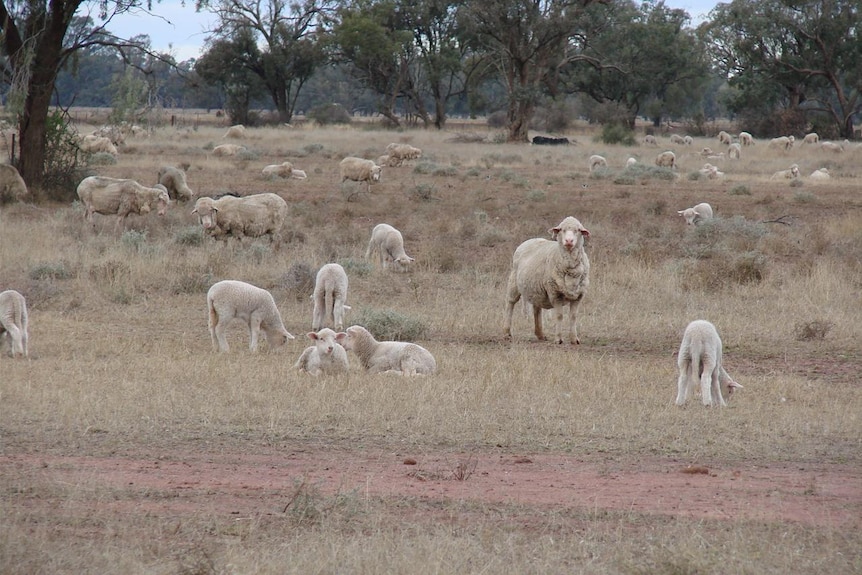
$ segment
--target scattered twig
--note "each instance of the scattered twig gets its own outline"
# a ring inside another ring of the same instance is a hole
[[[794,216],[787,214],[789,215],[783,215],[779,217],[772,220],[763,220],[760,222],[765,224],[774,223],[786,225],[792,225],[793,222],[785,221],[786,218],[791,218]]]

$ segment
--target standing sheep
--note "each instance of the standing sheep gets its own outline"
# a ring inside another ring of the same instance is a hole
[[[782,136],[774,138],[769,143],[768,147],[773,148],[778,148],[786,151],[792,149],[796,138],[792,135],[788,136]]]
[[[365,182],[369,193],[372,182],[377,182],[381,179],[382,168],[371,160],[347,156],[340,163],[340,170],[342,185],[345,180],[360,182]]]
[[[386,148],[386,152],[388,155],[388,166],[399,166],[406,160],[418,159],[422,155],[422,150],[407,144],[391,143]]]
[[[841,144],[829,141],[822,141],[820,145],[821,150],[828,151],[835,153],[840,153],[844,152],[844,146]]]
[[[538,340],[545,340],[542,323],[542,309],[553,309],[556,320],[556,343],[563,343],[562,331],[564,306],[568,305],[569,340],[573,344],[580,344],[576,326],[577,311],[589,285],[589,260],[584,248],[584,242],[591,234],[575,217],[567,217],[557,226],[549,230],[552,240],[541,238],[530,239],[520,244],[514,253],[507,288],[507,317],[504,336],[510,341],[512,337],[511,329],[514,306],[522,298],[533,307],[534,331]]]
[[[288,208],[284,199],[272,192],[240,197],[226,195],[217,199],[202,197],[197,200],[191,213],[197,215],[200,223],[207,233],[217,239],[227,239],[230,235],[240,240],[245,237],[260,237],[268,234],[275,245],[281,242],[280,233],[287,216]]]
[[[133,180],[127,179],[118,179],[101,176],[90,176],[81,181],[77,188],[77,195],[85,207],[84,218],[95,227],[93,214],[110,215],[117,214],[116,227],[118,231],[129,214],[147,215],[154,207],[160,217],[164,215],[170,202],[169,194],[165,186],[158,184],[151,188],[146,187]]]
[[[720,144],[729,145],[732,143],[732,137],[725,131],[723,130],[718,133],[717,137]]]
[[[710,205],[704,202],[705,203],[700,203],[695,206],[678,212],[680,216],[684,217],[688,225],[694,225],[713,217],[713,211]]]
[[[678,354],[678,363],[679,373],[676,405],[681,406],[685,404],[690,389],[696,386],[700,380],[702,401],[705,406],[721,405],[726,406],[721,390],[722,385],[726,388],[728,397],[738,388],[744,388],[729,376],[722,366],[722,343],[714,324],[704,320],[696,320],[687,325]]]
[[[646,135],[643,139],[643,144],[649,146],[657,147],[658,143],[656,137],[653,135]]]
[[[28,190],[24,181],[17,169],[13,166],[8,164],[0,164],[0,204],[8,203],[24,200],[28,193]]]
[[[734,143],[729,146],[728,151],[728,158],[737,160],[741,158],[741,147],[739,143]]]
[[[343,330],[343,319],[344,311],[350,307],[346,306],[348,287],[348,277],[343,267],[336,263],[330,263],[321,267],[316,276],[315,286],[313,294],[313,312],[312,331],[319,331],[329,319],[336,330]]]
[[[805,135],[803,139],[803,144],[817,144],[820,140],[819,135],[813,132]]]
[[[752,135],[749,133],[744,131],[740,132],[738,138],[741,145],[746,147],[756,145]]]
[[[346,350],[340,343],[347,336],[346,332],[337,333],[327,327],[316,332],[310,332],[306,335],[315,343],[305,349],[293,367],[314,376],[323,375],[334,375],[349,372],[349,363]]]
[[[363,368],[369,373],[393,373],[401,375],[426,375],[435,373],[437,368],[436,361],[433,355],[425,348],[415,343],[392,341],[377,341],[367,329],[357,324],[346,329],[346,336],[340,341],[346,350],[354,352],[358,357]]]
[[[603,156],[597,155],[591,155],[589,159],[589,170],[592,174],[596,169],[601,168],[607,168],[607,160]]]
[[[691,136],[687,135],[683,138],[683,144],[687,146],[692,146],[693,144],[693,139]]]
[[[376,254],[383,269],[387,269],[392,265],[396,271],[408,271],[410,266],[415,260],[405,253],[402,233],[392,226],[384,223],[374,226],[365,256],[367,260]]]
[[[278,309],[272,296],[268,291],[244,282],[232,280],[226,280],[215,283],[207,292],[208,324],[214,350],[221,352],[229,352],[229,347],[225,335],[229,323],[234,319],[242,320],[247,326],[250,336],[250,351],[257,351],[259,334],[262,329],[268,344],[273,347],[281,346],[295,337],[285,329]]]
[[[677,134],[671,134],[670,138],[670,142],[673,144],[684,145],[685,141],[683,137]]]
[[[666,151],[661,153],[656,157],[655,161],[655,165],[659,167],[667,167],[673,169],[676,167],[676,158],[675,154],[671,151]]]
[[[171,166],[162,166],[158,173],[158,183],[164,186],[167,190],[171,199],[182,201],[189,201],[193,199],[195,194],[187,184],[186,175],[182,169]]]
[[[0,343],[5,336],[10,339],[12,357],[28,357],[28,312],[24,296],[15,290],[7,290],[0,293]]]

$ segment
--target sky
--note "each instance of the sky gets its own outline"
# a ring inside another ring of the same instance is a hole
[[[126,38],[140,34],[148,34],[151,39],[152,47],[161,52],[170,52],[178,62],[199,57],[209,29],[214,28],[215,18],[210,12],[195,12],[193,0],[187,0],[184,7],[181,0],[163,0],[158,3],[154,2],[152,14],[142,10],[116,17],[107,25],[108,30],[120,37]],[[667,7],[684,9],[692,18],[693,26],[702,21],[719,0],[664,0]]]

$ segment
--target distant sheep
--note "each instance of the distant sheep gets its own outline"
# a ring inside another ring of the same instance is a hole
[[[406,271],[415,260],[405,253],[402,233],[392,226],[381,222],[373,228],[370,240],[365,255],[366,259],[371,259],[375,254],[383,270],[391,268],[397,271]]]
[[[644,145],[656,147],[658,146],[657,138],[653,135],[649,135],[649,134],[644,137],[642,141]]]
[[[626,162],[626,167],[631,167],[637,164],[638,163],[637,159],[633,157],[629,157]]]
[[[693,139],[691,136],[687,135],[683,138],[683,144],[687,146],[689,146],[693,145]]]
[[[7,164],[0,164],[0,204],[24,200],[28,194],[28,189],[23,179],[18,171],[14,166]]]
[[[379,182],[381,177],[382,168],[371,160],[347,156],[340,163],[340,171],[342,184],[348,180],[359,182],[365,182],[367,187],[367,191],[370,192],[371,183]]]
[[[564,308],[568,306],[568,323],[569,339],[572,344],[580,343],[577,331],[577,311],[589,285],[590,263],[584,248],[584,241],[591,233],[575,218],[570,216],[548,231],[552,239],[536,238],[527,240],[520,244],[513,254],[512,267],[507,284],[507,316],[505,330],[505,339],[512,340],[512,318],[515,304],[522,298],[533,307],[534,333],[539,341],[545,340],[542,323],[542,309],[553,309],[556,320],[555,342],[563,343],[563,326]]]
[[[729,145],[732,143],[732,137],[725,131],[723,130],[718,133],[717,137],[720,144]]]
[[[236,144],[222,144],[213,148],[213,155],[216,157],[225,157],[234,156],[238,154],[243,151],[247,150],[244,146]]]
[[[799,177],[800,173],[798,165],[794,163],[790,167],[789,169],[776,172],[772,175],[770,179],[774,180],[779,179],[795,179]]]
[[[699,153],[700,157],[706,158],[715,155],[715,153],[712,149],[708,147],[704,147]]]
[[[307,175],[305,171],[303,170],[296,169],[292,169],[290,177],[294,179],[298,179],[302,180],[307,179]]]
[[[246,137],[246,129],[244,125],[239,124],[229,127],[225,134],[224,133],[223,138],[228,139],[241,139]]]
[[[703,405],[708,406],[718,405],[723,406],[727,405],[722,393],[723,386],[729,398],[735,389],[744,387],[732,379],[722,367],[722,343],[714,324],[704,320],[695,320],[689,324],[685,330],[678,354],[678,363],[679,373],[676,405],[681,406],[685,404],[690,389],[696,386],[699,379]]]
[[[386,151],[389,156],[389,166],[400,166],[404,160],[412,160],[420,158],[422,154],[422,150],[408,144],[398,143],[391,143],[386,147]]]
[[[661,153],[656,157],[655,161],[655,165],[659,167],[667,167],[672,169],[676,167],[676,158],[675,154],[671,151],[666,151]]]
[[[310,332],[306,335],[315,343],[305,349],[295,364],[294,368],[314,376],[325,375],[335,375],[349,372],[349,363],[346,351],[340,342],[348,335],[343,332],[337,333],[331,329],[325,328],[315,332]]]
[[[792,149],[796,138],[792,135],[789,136],[782,136],[774,138],[769,143],[768,147],[781,149],[786,151]]]
[[[28,357],[28,312],[24,296],[15,290],[7,290],[0,293],[0,343],[5,336],[10,339],[12,357]]]
[[[532,144],[537,145],[568,145],[571,143],[569,139],[565,137],[558,137],[534,136],[531,141]]]
[[[827,168],[821,168],[812,172],[809,178],[817,180],[827,180],[832,178]]]
[[[268,234],[272,241],[277,244],[281,241],[280,233],[286,219],[288,211],[287,203],[275,193],[262,193],[239,197],[225,195],[217,199],[202,197],[197,200],[191,213],[198,216],[199,222],[207,234],[217,239],[227,239],[230,235],[240,240],[246,237],[260,237]]]
[[[91,135],[86,135],[80,140],[79,147],[82,152],[90,154],[101,153],[105,153],[116,156],[118,154],[118,150],[111,140],[111,139],[107,137],[94,135],[90,134]]]
[[[153,188],[146,187],[133,180],[127,179],[118,179],[101,176],[90,176],[81,181],[77,187],[77,195],[85,207],[84,218],[95,227],[93,214],[110,215],[118,215],[115,227],[119,230],[124,223],[126,217],[131,214],[146,215],[154,208],[159,216],[165,215],[170,199],[167,189],[162,184],[156,184]]]
[[[678,212],[679,215],[683,217],[688,225],[693,225],[700,223],[713,217],[713,212],[712,208],[709,204],[705,202]]]
[[[98,129],[93,132],[93,136],[107,137],[115,146],[119,146],[125,143],[125,136],[121,126],[109,125]]]
[[[677,134],[671,134],[670,138],[670,142],[673,144],[684,145],[685,141],[683,137]]]
[[[394,167],[398,165],[398,160],[394,158],[387,154],[388,155],[382,155],[378,157],[375,163],[380,166],[385,167]]]
[[[590,173],[594,172],[597,168],[607,168],[607,160],[603,156],[597,155],[591,155],[589,159],[589,169]]]
[[[826,151],[836,153],[840,153],[844,152],[844,146],[841,144],[829,141],[824,141],[820,143],[820,149]]]
[[[820,140],[818,133],[807,133],[803,138],[803,144],[817,144]]]
[[[226,280],[215,283],[207,292],[208,324],[214,350],[221,352],[229,352],[229,347],[225,334],[229,323],[235,319],[239,319],[247,325],[250,336],[250,351],[257,351],[259,335],[261,330],[270,346],[277,347],[284,345],[287,341],[295,338],[284,327],[279,311],[270,292],[247,283],[233,280]]]
[[[716,179],[720,178],[724,176],[724,172],[719,171],[718,167],[713,165],[707,162],[699,171],[701,175],[706,177],[709,179]]]
[[[163,166],[158,173],[158,183],[164,186],[167,190],[171,199],[182,201],[189,201],[194,199],[195,194],[187,184],[186,175],[184,171],[176,167],[170,166]]]
[[[739,143],[734,143],[729,146],[728,151],[728,155],[729,159],[735,159],[737,160],[741,158],[741,147]]]
[[[343,318],[345,309],[350,309],[346,306],[348,289],[348,277],[343,267],[336,263],[329,263],[321,267],[317,274],[313,294],[313,313],[312,330],[316,332],[329,323],[335,330],[342,331],[344,324]]]
[[[434,374],[437,369],[436,361],[433,355],[426,349],[418,344],[398,341],[377,341],[366,328],[355,324],[346,330],[346,336],[340,341],[345,349],[356,354],[363,368],[369,373],[391,373],[409,376]]]
[[[282,163],[274,165],[267,165],[262,170],[262,174],[267,177],[273,177],[288,178],[292,177],[293,165],[289,160]]]
[[[744,131],[739,133],[738,139],[740,144],[745,147],[755,145],[755,141],[750,133]]]

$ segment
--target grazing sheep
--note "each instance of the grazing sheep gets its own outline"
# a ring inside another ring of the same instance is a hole
[[[234,156],[241,152],[247,150],[244,146],[236,144],[223,144],[213,148],[213,155],[217,157],[221,157]]]
[[[346,351],[340,342],[346,337],[346,333],[337,333],[331,329],[325,328],[315,332],[310,332],[306,335],[315,343],[305,349],[293,367],[314,376],[325,375],[334,375],[349,372],[349,363]]]
[[[722,396],[721,387],[725,386],[728,397],[738,388],[744,388],[729,376],[722,366],[722,343],[714,324],[704,320],[696,320],[687,325],[678,354],[678,363],[679,373],[676,405],[681,406],[685,404],[690,389],[696,386],[699,379],[701,386],[702,401],[705,406],[719,405],[724,406],[728,405]]]
[[[351,351],[357,355],[363,368],[369,373],[391,373],[409,376],[434,374],[437,368],[436,361],[433,355],[425,348],[415,343],[392,341],[377,341],[367,329],[357,324],[346,329],[346,337],[341,338],[341,343],[346,350]]]
[[[101,176],[90,176],[81,181],[77,187],[77,195],[85,207],[84,218],[95,227],[93,214],[110,215],[117,214],[116,230],[120,229],[129,214],[147,215],[154,207],[160,217],[164,215],[170,202],[170,197],[165,186],[158,184],[151,188],[146,187],[133,180],[127,179],[118,179]]]
[[[724,172],[719,171],[717,166],[715,166],[707,162],[698,172],[703,176],[705,176],[709,179],[716,179],[720,178],[724,176]]]
[[[398,161],[387,154],[388,155],[382,155],[378,157],[375,163],[380,166],[389,167],[394,167],[400,164]]]
[[[814,144],[819,143],[820,139],[818,134],[813,132],[805,135],[803,139],[803,144]]]
[[[406,254],[403,242],[403,237],[400,231],[388,224],[380,223],[373,228],[365,256],[369,260],[375,253],[383,269],[393,267],[395,271],[407,271],[415,260]]]
[[[667,167],[673,169],[676,167],[676,158],[675,154],[671,151],[666,151],[661,153],[656,157],[655,161],[655,165],[661,167]]]
[[[691,136],[687,135],[683,138],[683,144],[687,146],[689,146],[693,145],[693,139]]]
[[[189,201],[193,199],[196,194],[191,190],[187,184],[186,175],[184,171],[176,167],[170,166],[162,166],[158,173],[158,183],[164,186],[167,190],[171,199],[182,201]]]
[[[768,147],[773,148],[778,148],[786,151],[792,149],[796,138],[792,135],[790,136],[782,136],[774,138],[769,143]]]
[[[732,143],[732,137],[725,131],[723,130],[718,133],[717,137],[720,144],[729,145]]]
[[[107,153],[115,156],[118,154],[118,150],[111,140],[107,137],[94,135],[91,134],[83,136],[79,145],[82,152],[90,154],[101,153]]]
[[[638,163],[637,159],[633,157],[629,157],[626,162],[626,167],[631,167],[637,164]]]
[[[225,134],[224,133],[223,138],[230,139],[241,139],[246,137],[246,129],[244,125],[240,124],[229,127]]]
[[[94,136],[104,137],[108,138],[115,147],[117,147],[125,143],[125,137],[121,127],[113,125],[109,125],[98,129],[93,132]]]
[[[795,179],[799,177],[800,173],[798,165],[794,163],[790,167],[789,169],[776,172],[769,178],[773,180],[780,179]]]
[[[708,203],[700,203],[693,207],[677,212],[680,216],[684,217],[688,225],[694,225],[713,217],[713,211],[711,207]]]
[[[685,145],[685,139],[681,136],[677,134],[672,134],[670,137],[670,142],[673,144]]]
[[[741,147],[739,143],[732,143],[728,149],[728,158],[737,160],[741,158]]]
[[[825,180],[832,179],[827,168],[820,168],[820,169],[813,171],[809,177],[812,179],[821,180]]]
[[[656,137],[653,135],[646,135],[643,139],[643,143],[644,145],[657,147],[658,143]]]
[[[269,177],[277,177],[288,178],[292,177],[293,165],[290,161],[286,161],[281,164],[265,166],[262,170],[262,175]]]
[[[0,293],[0,342],[5,336],[10,339],[12,357],[28,357],[28,315],[26,303],[24,296],[15,290],[7,290]]]
[[[751,146],[756,145],[752,135],[749,133],[744,131],[739,133],[738,140],[739,138],[739,143],[743,146]]]
[[[22,201],[28,194],[28,189],[23,179],[18,171],[14,166],[7,164],[0,164],[0,204],[17,201]]]
[[[275,193],[262,193],[241,197],[226,195],[214,200],[208,197],[202,197],[197,200],[192,213],[198,216],[200,224],[209,235],[217,239],[226,239],[229,235],[241,240],[245,237],[260,237],[268,234],[273,242],[277,244],[281,241],[280,233],[286,219],[288,210],[287,203]]]
[[[404,160],[411,160],[421,158],[422,150],[407,144],[391,143],[386,147],[386,151],[389,156],[389,166],[400,166]]]
[[[336,263],[329,263],[321,267],[316,276],[315,287],[313,293],[313,313],[312,330],[316,332],[321,329],[329,319],[334,329],[339,331],[343,329],[343,318],[344,310],[350,308],[346,305],[348,288],[348,277],[343,267]]]
[[[371,182],[379,182],[382,172],[382,168],[371,160],[348,156],[340,162],[340,171],[342,180],[342,184],[347,180],[359,182],[366,182],[367,190],[370,193]]]
[[[281,346],[294,337],[285,329],[278,309],[270,292],[247,283],[234,280],[223,280],[213,285],[207,292],[208,324],[214,350],[221,352],[229,352],[229,347],[225,335],[229,323],[234,319],[242,320],[248,327],[250,338],[250,351],[257,351],[259,334],[262,330],[269,345],[273,347]]]
[[[820,148],[825,151],[836,153],[840,153],[844,152],[844,146],[841,144],[829,141],[825,141],[820,143]]]
[[[549,230],[552,240],[537,238],[526,240],[515,250],[507,286],[507,317],[504,335],[508,341],[512,339],[511,329],[514,306],[522,298],[533,307],[534,331],[538,340],[545,340],[542,323],[542,309],[553,309],[556,320],[555,342],[563,344],[563,314],[565,305],[569,306],[568,323],[570,343],[576,344],[580,343],[576,328],[577,311],[589,285],[589,260],[584,248],[584,241],[591,234],[575,217],[566,217],[561,223]]]
[[[607,163],[606,159],[602,156],[598,155],[591,155],[589,159],[589,169],[590,173],[594,172],[597,168],[607,168]]]

